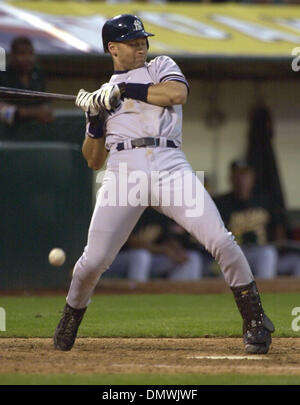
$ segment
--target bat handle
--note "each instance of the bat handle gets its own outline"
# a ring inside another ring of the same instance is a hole
[[[119,105],[120,101],[120,100],[122,96],[123,91],[121,86],[122,84],[118,85],[117,84],[111,93],[109,97],[109,103],[111,107],[111,110],[113,110]]]
[[[112,109],[116,108],[120,101],[120,97],[118,95],[112,94],[110,97],[109,102]]]

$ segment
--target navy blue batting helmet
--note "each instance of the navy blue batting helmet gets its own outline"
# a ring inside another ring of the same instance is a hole
[[[123,14],[114,17],[108,20],[104,25],[102,29],[102,37],[104,52],[108,53],[108,42],[121,42],[141,38],[147,38],[155,35],[145,31],[143,24],[140,18],[134,15],[128,14]],[[147,45],[149,48],[148,39],[147,41]]]

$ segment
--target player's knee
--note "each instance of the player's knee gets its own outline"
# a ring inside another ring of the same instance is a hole
[[[112,263],[114,259],[114,255],[108,255],[107,253],[103,253],[93,257],[85,256],[82,257],[80,261],[80,268],[82,269],[81,274],[82,276],[84,273],[84,278],[89,277],[93,278],[94,277],[100,277],[109,267]]]
[[[223,231],[216,235],[214,239],[206,246],[206,249],[211,253],[213,257],[217,260],[222,256],[222,254],[225,250],[232,249],[236,250],[237,244],[235,238],[232,233],[225,229]]]

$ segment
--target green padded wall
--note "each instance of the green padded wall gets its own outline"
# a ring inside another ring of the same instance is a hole
[[[51,289],[66,288],[69,283],[72,267],[81,254],[86,242],[87,233],[92,211],[92,172],[87,166],[81,154],[80,146],[73,143],[53,142],[0,142],[0,245],[0,290],[23,289]],[[54,247],[61,247],[66,251],[67,257],[66,263],[60,268],[51,267],[48,261],[48,253]]]

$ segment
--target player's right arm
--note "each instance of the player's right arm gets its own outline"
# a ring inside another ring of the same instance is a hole
[[[99,114],[91,116],[90,113],[86,113],[86,127],[85,138],[82,147],[82,151],[83,155],[87,162],[89,167],[94,170],[100,170],[104,164],[108,154],[108,152],[105,147],[105,120],[103,115]]]
[[[82,146],[82,151],[83,155],[87,162],[89,167],[94,170],[100,170],[104,164],[108,154],[108,152],[105,147],[105,130],[104,126],[105,120],[103,116],[99,114],[92,116],[88,113],[86,113],[86,126],[85,139]]]
[[[82,146],[82,153],[88,164],[88,167],[94,170],[98,170],[102,168],[106,160],[108,153],[105,147],[105,137],[94,139],[88,136],[86,136]]]
[[[89,167],[94,170],[98,170],[102,168],[106,160],[108,153],[105,147],[105,114],[103,109],[99,109],[95,107],[93,103],[91,105],[85,101],[91,99],[91,93],[84,91],[86,90],[81,89],[78,94],[76,99],[75,104],[79,107],[85,112],[86,118],[86,127],[85,138],[82,147],[82,151],[83,155],[87,162]]]

